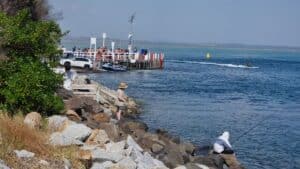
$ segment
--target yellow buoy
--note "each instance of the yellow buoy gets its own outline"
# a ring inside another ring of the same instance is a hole
[[[206,55],[206,59],[210,59],[211,57],[210,53],[207,53]]]

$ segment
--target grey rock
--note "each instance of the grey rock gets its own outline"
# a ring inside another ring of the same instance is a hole
[[[68,127],[64,130],[63,130],[62,134],[66,136],[67,137],[68,137],[72,138],[76,140],[83,141],[87,138],[89,137],[92,132],[92,129],[91,129],[85,125],[83,124],[74,124],[67,126]]]
[[[109,138],[113,141],[120,141],[122,133],[121,132],[118,126],[114,124],[110,123],[100,123],[99,126],[99,128],[104,129],[107,134]]]
[[[128,147],[134,147],[132,148],[141,152],[144,150],[134,141],[134,140],[129,134],[127,138],[127,143]]]
[[[153,159],[154,164],[155,162],[156,167],[154,168],[161,169],[168,169],[168,167],[166,167],[164,163],[161,161],[154,158]]]
[[[121,167],[121,168],[130,169],[136,169],[137,165],[132,159],[127,157],[128,158],[125,158],[118,162],[117,165]]]
[[[116,143],[112,142],[105,145],[107,153],[108,152],[124,152],[124,150],[126,142],[125,141],[121,141]]]
[[[97,162],[93,163],[92,167],[90,168],[93,169],[108,169],[114,165],[111,161],[106,161],[102,163]]]
[[[119,153],[120,152],[108,152],[103,149],[97,148],[94,150],[92,150],[92,159],[98,161],[110,161],[117,162],[121,160],[126,157],[124,155]]]
[[[91,144],[96,144],[103,145],[109,142],[110,142],[110,140],[106,132],[104,131],[106,130],[96,129],[94,130],[93,130],[91,135],[90,136],[86,141],[86,143]]]
[[[176,151],[176,150],[165,148],[167,149],[168,149],[168,150],[167,154],[160,159],[161,160],[168,166],[168,167],[173,168],[177,167],[178,165],[182,165],[184,164],[184,160],[181,154]]]
[[[11,169],[3,162],[5,161],[0,160],[0,169]]]
[[[141,130],[146,131],[148,130],[148,126],[144,123],[139,121],[127,120],[123,121],[120,121],[120,129],[121,127],[123,131],[128,134],[132,134],[137,130]]]
[[[140,157],[135,160],[137,163],[137,168],[140,169],[145,169],[164,168],[168,168],[166,167],[165,167],[163,163],[159,163],[159,162],[154,160],[154,159],[149,153],[145,152],[143,156],[142,155],[140,159]]]
[[[130,150],[130,153],[129,154],[131,158],[137,162],[138,160],[143,158],[143,156],[142,152],[136,149],[131,146],[130,147],[129,145],[128,150]]]
[[[174,169],[188,169],[184,166],[179,166]]]
[[[202,164],[192,163],[188,163],[184,166],[188,169],[211,169],[207,166]]]
[[[14,151],[16,154],[18,158],[31,158],[35,156],[35,153],[30,152],[26,150],[19,150],[21,151],[17,150],[14,150]]]
[[[66,102],[66,107],[69,109],[76,111],[77,110],[84,109],[85,112],[92,113],[98,113],[103,112],[103,108],[102,107],[97,101],[92,99],[93,98],[87,97],[74,97],[70,99]]]
[[[48,129],[53,132],[57,131],[63,128],[64,124],[65,126],[68,121],[68,118],[63,116],[54,115],[54,116],[49,117],[48,120]]]
[[[224,161],[223,158],[216,154],[212,154],[207,157],[196,157],[193,161],[193,163],[196,163],[205,165],[210,167],[219,168],[223,168]]]
[[[193,154],[195,150],[196,149],[194,145],[190,143],[183,143],[179,145],[184,149],[186,153],[191,154]]]
[[[131,147],[127,147],[124,151],[125,156],[130,156],[132,154],[133,148]]]
[[[151,150],[153,153],[157,153],[161,152],[164,148],[162,145],[158,144],[157,145],[156,143],[152,145]]]
[[[83,142],[79,140],[73,139],[75,138],[69,137],[67,136],[62,133],[58,132],[54,132],[56,133],[52,133],[49,140],[52,145],[56,146],[60,146],[77,145],[83,145]]]
[[[50,144],[58,146],[77,145],[82,145],[84,140],[91,134],[92,130],[86,126],[82,124],[78,124],[74,123],[69,125],[61,132],[56,132],[51,134],[50,139]]]

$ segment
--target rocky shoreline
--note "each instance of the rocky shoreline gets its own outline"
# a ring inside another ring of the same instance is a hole
[[[57,94],[63,97],[66,107],[66,111],[64,115],[55,115],[47,118],[47,127],[50,132],[49,143],[56,147],[76,146],[79,147],[77,158],[84,164],[85,168],[100,169],[165,169],[169,168],[184,169],[218,169],[217,165],[211,156],[195,156],[196,147],[190,143],[182,141],[179,137],[175,137],[171,135],[166,131],[162,129],[157,129],[156,132],[148,132],[148,125],[138,120],[139,108],[133,99],[129,99],[127,103],[127,111],[123,114],[123,118],[118,122],[115,118],[116,109],[115,100],[117,96],[116,91],[109,89],[102,85],[95,82],[91,81],[85,76],[80,75],[75,81],[73,85],[93,86],[97,89],[96,96],[85,94],[78,94],[67,91],[63,89],[58,90]],[[33,112],[28,114],[25,118],[24,122],[33,129],[40,126],[41,116],[37,113]],[[61,164],[60,167],[50,167],[49,162],[42,159],[39,163],[48,163],[48,167],[43,168],[78,168],[70,165],[67,158],[64,162],[55,162]],[[27,160],[38,161],[32,157],[26,157]],[[4,162],[0,162],[0,167],[4,166]],[[24,150],[26,155],[32,153]]]
[[[123,114],[123,118],[119,121],[114,120],[116,110],[115,101],[117,95],[116,91],[109,89],[104,86],[93,81],[90,83],[97,85],[100,93],[100,98],[95,102],[85,97],[71,98],[66,101],[67,108],[78,113],[80,117],[77,119],[67,114],[68,117],[79,122],[84,124],[94,130],[104,130],[112,142],[117,142],[126,140],[130,137],[141,147],[145,154],[150,155],[155,159],[160,160],[168,168],[184,167],[189,168],[218,168],[211,156],[195,156],[196,147],[190,143],[182,141],[179,137],[172,136],[166,131],[162,129],[157,129],[155,133],[148,132],[148,125],[136,118],[140,112],[138,106],[132,98],[126,103],[128,110]],[[87,77],[82,76],[75,81],[76,84],[85,84]],[[84,105],[89,105],[93,108],[92,109],[84,108]],[[83,106],[78,107],[78,105],[83,105]]]

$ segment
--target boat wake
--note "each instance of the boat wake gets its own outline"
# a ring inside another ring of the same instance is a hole
[[[208,62],[192,61],[188,61],[172,60],[166,60],[166,62],[177,63],[183,63],[196,64],[211,65],[219,66],[223,67],[238,68],[254,69],[256,69],[260,67],[251,66],[236,64],[226,64],[220,63]]]

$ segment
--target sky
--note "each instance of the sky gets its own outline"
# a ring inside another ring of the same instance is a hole
[[[300,47],[300,0],[49,0],[49,4],[52,5],[54,12],[63,12],[63,19],[58,21],[63,31],[70,30],[70,36],[77,37],[102,36],[103,31],[111,38],[126,39],[130,30],[129,18],[135,11],[136,17],[134,24],[134,38],[138,40],[143,40],[157,42],[198,43],[226,43],[260,45],[285,46]]]

